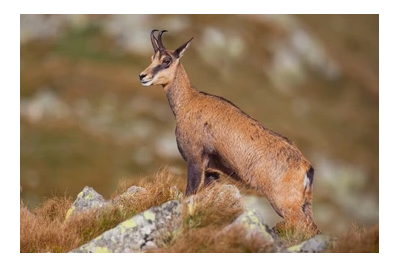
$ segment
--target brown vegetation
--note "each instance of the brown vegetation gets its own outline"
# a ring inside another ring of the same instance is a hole
[[[176,192],[170,188],[176,186],[182,190],[179,178],[165,170],[161,170],[153,177],[142,179],[138,185],[147,190],[131,196],[127,195],[121,198],[116,199],[132,185],[126,181],[122,182],[109,205],[97,212],[92,211],[74,215],[65,221],[65,216],[73,201],[66,197],[55,197],[48,199],[35,209],[29,210],[21,200],[20,207],[20,252],[67,252],[84,244],[130,217],[151,207],[159,205],[177,197]],[[255,235],[247,235],[245,229],[239,225],[230,228],[226,228],[243,210],[240,200],[235,196],[235,190],[227,190],[222,181],[211,184],[208,188],[189,198],[182,199],[183,204],[183,227],[178,231],[170,229],[156,240],[160,248],[151,250],[148,252],[273,252],[273,247],[266,245],[263,240]],[[353,227],[336,242],[327,252],[379,252],[379,226],[368,229]],[[305,227],[304,231],[276,227],[283,243],[287,246],[295,245],[300,243],[311,236]]]
[[[240,198],[234,195],[234,192],[226,189],[219,183],[213,183],[211,186],[186,200],[184,201],[190,203],[183,206],[183,216],[185,224],[190,228],[203,227],[211,225],[218,226],[228,225],[230,223],[239,215],[243,212],[243,207]]]
[[[224,186],[219,183],[213,183],[206,189],[191,197],[184,200],[184,203],[190,203],[183,206],[183,228],[177,233],[170,233],[159,249],[151,250],[147,252],[190,253],[227,253],[250,252],[270,252],[273,248],[260,237],[256,235],[248,235],[247,229],[240,225],[236,225],[227,229],[226,227],[243,212],[243,208],[240,198],[236,197],[234,191],[229,191]]]
[[[354,224],[349,230],[338,239],[338,241],[334,243],[332,247],[325,252],[340,253],[379,253],[379,225],[367,228],[363,227],[359,227]]]
[[[147,190],[133,196],[126,196],[116,201],[111,202],[108,206],[97,212],[91,211],[75,215],[65,220],[66,213],[72,204],[72,199],[64,197],[54,197],[47,200],[39,206],[31,211],[26,207],[22,201],[20,205],[20,252],[67,252],[87,242],[132,216],[143,211],[168,201],[175,197],[175,192],[171,191],[170,187],[177,178],[166,171],[160,171],[153,178],[148,181],[142,179],[139,185]],[[128,184],[121,184],[119,191],[121,192]]]
[[[149,252],[187,253],[228,253],[251,252],[270,252],[273,248],[266,245],[264,240],[260,237],[256,235],[247,236],[247,230],[240,226],[236,226],[221,234],[223,227],[217,227],[214,225],[210,225],[205,227],[199,228],[187,229],[183,230],[178,239],[176,239],[174,243],[162,248],[154,250],[150,250]]]
[[[183,186],[179,177],[172,174],[165,167],[156,173],[153,177],[147,177],[143,178],[136,184],[134,182],[124,181],[120,182],[119,187],[113,197],[114,198],[127,190],[131,186],[136,185],[145,189],[147,190],[138,194],[133,198],[122,198],[121,201],[124,207],[134,207],[136,213],[142,212],[154,206],[158,206],[177,197],[175,193],[179,191],[182,192]],[[176,190],[172,189],[176,186]]]
[[[300,244],[300,243],[309,239],[315,235],[315,229],[311,226],[309,224],[303,223],[298,223],[294,228],[293,223],[289,224],[291,226],[287,226],[284,222],[279,222],[274,228],[274,229],[280,238],[282,242],[286,247],[290,247],[294,245]]]
[[[20,252],[65,252],[79,245],[79,239],[76,234],[64,231],[62,225],[66,213],[72,203],[71,199],[56,197],[46,201],[39,207],[30,212],[21,201],[20,208]]]

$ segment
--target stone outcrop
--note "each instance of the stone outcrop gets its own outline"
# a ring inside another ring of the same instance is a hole
[[[69,217],[78,213],[88,211],[92,209],[99,209],[107,205],[107,201],[91,187],[86,186],[78,195],[76,200],[74,202],[71,207],[68,211],[66,215],[66,219],[70,218]]]
[[[312,238],[306,241],[305,241],[298,245],[288,248],[289,253],[290,252],[301,252],[310,253],[321,252],[326,249],[328,248],[332,241],[331,237],[324,235],[317,235]]]
[[[180,229],[182,228],[182,205],[187,205],[189,215],[194,212],[198,204],[206,198],[212,198],[214,205],[229,205],[240,210],[244,210],[234,221],[218,233],[218,235],[228,234],[230,229],[235,229],[234,227],[243,227],[246,231],[246,238],[253,238],[255,235],[268,250],[262,249],[259,251],[282,252],[320,252],[328,248],[333,240],[328,236],[322,235],[318,235],[300,244],[287,248],[283,245],[278,235],[269,229],[259,211],[243,205],[243,200],[239,191],[235,186],[229,185],[221,185],[220,189],[212,188],[201,196],[197,195],[184,198],[182,193],[175,187],[171,187],[171,194],[176,199],[167,202],[159,206],[153,207],[122,222],[115,227],[109,230],[87,243],[70,252],[82,252],[86,253],[101,252],[142,252],[148,249],[156,249],[163,245],[173,238],[179,238]],[[66,219],[76,214],[87,211],[107,207],[107,205],[119,205],[124,198],[131,198],[138,194],[145,193],[146,189],[134,186],[119,196],[111,200],[107,201],[92,188],[86,187],[78,195],[76,199],[67,213]],[[226,203],[226,199],[229,199],[228,203]]]
[[[179,228],[181,224],[181,202],[174,200],[172,200],[160,206],[151,208],[121,223],[114,228],[107,231],[88,243],[72,251],[73,252],[139,252],[151,248],[158,248],[156,241],[164,235],[168,235],[168,230]]]
[[[247,230],[248,236],[255,235],[261,236],[265,241],[266,243],[270,243],[270,244],[274,243],[274,239],[271,234],[267,231],[267,228],[261,217],[259,213],[254,210],[247,210],[244,212],[230,225],[227,227],[231,227],[236,225],[240,225],[244,226]]]

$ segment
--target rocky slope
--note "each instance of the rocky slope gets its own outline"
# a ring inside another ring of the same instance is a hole
[[[330,236],[319,235],[291,247],[286,247],[275,232],[266,225],[256,209],[247,209],[238,189],[232,185],[222,185],[218,191],[211,189],[200,198],[194,195],[188,198],[183,198],[181,193],[174,187],[176,199],[151,208],[132,217],[120,223],[115,227],[106,231],[87,243],[71,251],[85,253],[114,252],[146,252],[150,250],[157,253],[157,249],[173,245],[173,240],[179,239],[184,227],[195,228],[201,226],[196,221],[195,211],[200,201],[207,201],[207,197],[211,194],[217,194],[213,199],[214,205],[225,204],[227,198],[233,206],[244,209],[233,221],[220,229],[215,235],[209,237],[217,240],[233,233],[239,229],[244,229],[243,243],[255,237],[258,241],[260,252],[320,252],[329,247],[333,240]],[[75,216],[90,211],[99,211],[117,203],[127,196],[134,198],[135,194],[139,194],[147,189],[135,186],[130,188],[124,193],[111,200],[107,201],[92,188],[86,187],[78,194],[77,198],[66,214],[66,221]]]

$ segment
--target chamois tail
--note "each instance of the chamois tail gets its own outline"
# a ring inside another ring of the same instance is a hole
[[[312,198],[312,193],[314,174],[314,169],[311,165],[305,175],[304,182],[304,203],[302,207],[302,210],[305,215],[307,220],[310,224],[312,229],[314,230],[318,233],[321,233],[314,221],[313,217],[312,204],[313,196]]]

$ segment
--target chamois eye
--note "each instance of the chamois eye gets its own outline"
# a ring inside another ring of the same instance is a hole
[[[167,58],[163,60],[162,64],[166,66],[169,66],[171,64],[171,60]]]

